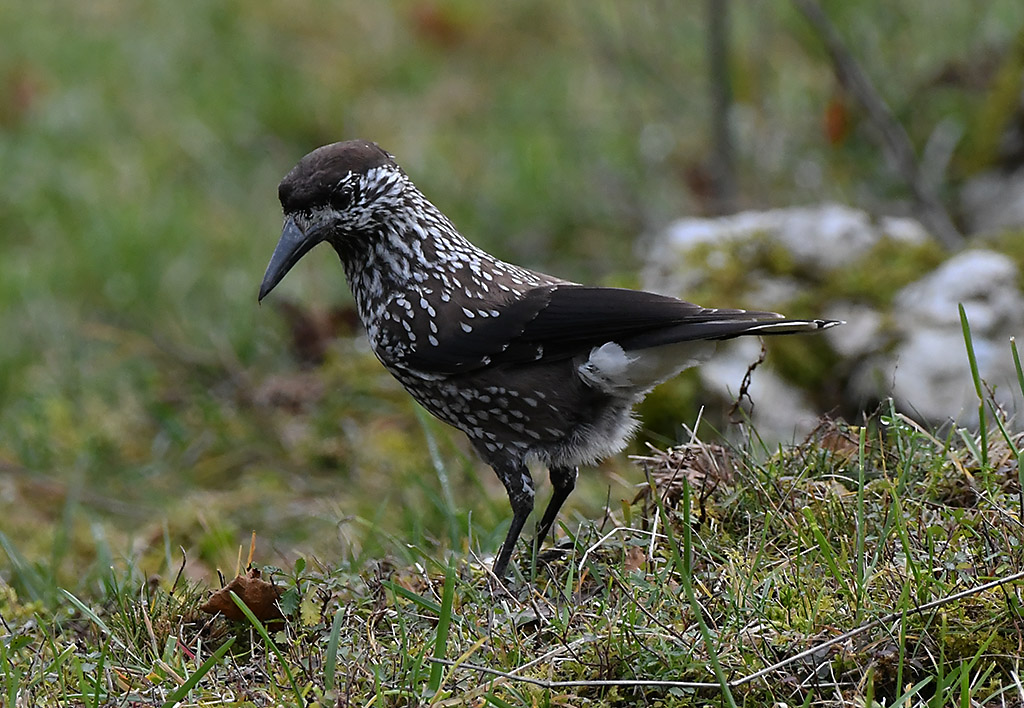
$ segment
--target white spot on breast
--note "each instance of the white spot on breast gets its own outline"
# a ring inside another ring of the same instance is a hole
[[[472,326],[467,323],[463,322],[460,325],[463,331],[467,333],[471,333],[473,329]]]

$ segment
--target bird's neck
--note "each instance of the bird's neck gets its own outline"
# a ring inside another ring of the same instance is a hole
[[[345,239],[333,245],[340,258],[361,315],[371,318],[376,309],[393,295],[438,288],[437,274],[451,271],[451,261],[495,261],[493,257],[461,236],[447,217],[420,195],[407,209],[398,210],[380,218],[361,237]]]

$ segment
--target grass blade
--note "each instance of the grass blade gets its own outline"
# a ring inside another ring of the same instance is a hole
[[[698,625],[714,673],[728,705],[732,708],[738,708],[730,688],[729,681],[722,668],[712,638],[711,633],[704,619],[704,611],[696,597],[692,582],[692,521],[690,512],[691,492],[689,481],[684,478],[682,499],[681,503],[683,515],[683,547],[681,551],[675,539],[671,523],[666,521],[663,527],[671,549],[674,563],[679,571],[684,591]],[[663,518],[664,510],[660,495],[654,495]]]
[[[1010,340],[1011,350],[1015,367],[1019,387],[1023,395],[1024,393],[1024,371],[1016,344],[1015,337],[1011,337]]]
[[[446,654],[454,600],[455,568],[454,560],[449,562],[446,574],[442,597],[441,610],[437,627],[433,658],[438,659],[445,658]],[[436,695],[440,688],[443,671],[443,666],[439,661],[432,662],[428,688],[431,695]]]
[[[105,698],[103,691],[103,674],[106,660],[109,653],[110,643],[109,638],[102,646],[101,651],[96,668],[96,676],[94,685],[93,704],[93,708],[99,708],[101,701],[101,696]]]
[[[442,614],[442,606],[435,602],[403,587],[391,581],[381,581],[381,585],[396,594],[410,601],[428,611],[438,615]]]
[[[979,401],[979,429],[981,440],[980,460],[983,468],[988,468],[988,457],[987,424],[985,409],[985,396],[979,371],[968,320],[963,304],[959,302],[958,307],[972,378]]]
[[[60,588],[60,592],[84,615],[97,626],[104,635],[110,637],[116,644],[122,648],[127,649],[123,642],[112,633],[110,629],[102,619],[89,607],[70,592],[63,588]]]
[[[483,697],[486,702],[499,708],[515,708],[511,704],[500,698],[499,698],[492,693],[486,693]]]
[[[856,614],[856,622],[862,622],[867,591],[868,561],[865,552],[866,533],[865,502],[866,467],[866,438],[867,430],[866,426],[861,426],[859,431],[858,450],[858,476],[856,506],[856,537],[855,544],[857,579]]]
[[[934,679],[930,676],[923,679],[905,692],[897,701],[892,704],[892,708],[899,708],[906,704],[911,704],[912,701],[918,693]]]
[[[837,586],[849,597],[854,596],[845,582],[845,575],[840,569],[834,550],[822,531],[813,512],[810,508],[804,507],[801,511],[810,528],[818,548]]]
[[[1019,387],[1023,395],[1024,393],[1024,371],[1022,368],[1021,361],[1015,338],[1011,336],[1010,341],[1011,350]],[[1017,451],[1018,489],[1020,513],[1024,515],[1024,453]]]
[[[344,613],[341,607],[336,612],[334,617],[326,651],[327,653],[324,669],[324,675],[325,689],[328,691],[334,690],[337,659],[337,654],[340,638],[340,634]]]
[[[275,654],[280,665],[285,673],[300,706],[305,704],[304,697],[299,689],[289,666],[277,645],[271,638],[267,630],[263,624],[235,592],[231,590],[230,595],[232,600],[239,608],[260,635],[269,649]]]
[[[0,530],[0,546],[7,555],[13,569],[12,580],[19,581],[32,600],[44,602],[46,597],[42,589],[47,585],[36,568],[26,560],[17,548],[4,533]]]
[[[184,699],[187,695],[198,683],[223,657],[234,642],[236,638],[232,637],[223,644],[190,675],[187,680],[172,692],[164,703],[162,708],[171,708]]]

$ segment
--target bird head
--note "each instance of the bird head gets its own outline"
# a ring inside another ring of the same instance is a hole
[[[390,155],[373,142],[362,140],[352,140],[323,146],[306,155],[284,178],[279,185],[279,196],[285,219],[281,236],[265,273],[259,292],[260,302],[278,284],[295,264],[315,246],[324,241],[332,242],[336,247],[343,245],[344,241],[366,231],[389,201],[400,197],[406,177]]]

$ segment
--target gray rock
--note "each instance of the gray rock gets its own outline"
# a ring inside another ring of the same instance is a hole
[[[970,324],[973,344],[981,377],[995,390],[996,400],[1010,412],[1022,410],[1022,402],[1009,345],[1010,336],[1024,334],[1024,299],[1017,285],[1018,272],[1015,264],[1003,254],[982,250],[969,250],[956,255],[926,277],[900,291],[893,302],[893,316],[897,324],[898,342],[891,352],[879,354],[866,363],[852,380],[854,395],[877,398],[892,395],[899,409],[933,425],[953,419],[960,425],[976,425],[978,401],[972,378],[958,311],[958,302],[963,304]]]
[[[827,330],[824,334],[832,348],[839,354],[848,359],[857,359],[865,357],[876,352],[883,341],[883,316],[873,308],[862,304],[839,302],[827,306],[822,314],[825,318],[845,321],[845,325]]]
[[[750,211],[715,219],[686,218],[673,222],[648,249],[649,256],[643,276],[645,288],[677,295],[696,288],[702,283],[708,267],[719,267],[735,254],[741,257],[746,245],[754,245],[758,240],[769,239],[784,246],[798,265],[815,270],[830,271],[863,256],[884,237],[910,243],[920,243],[928,239],[927,234],[918,222],[907,218],[886,217],[875,223],[867,212],[835,203],[820,206],[787,208],[760,212]],[[693,254],[699,250],[709,251],[706,260],[695,262]]]
[[[847,394],[856,405],[893,397],[898,409],[933,427],[953,419],[962,425],[976,424],[978,403],[969,368],[957,306],[963,303],[971,325],[974,345],[982,377],[996,392],[996,399],[1008,412],[1024,411],[1008,341],[1011,336],[1024,334],[1024,296],[1020,293],[1018,270],[1010,258],[992,251],[976,249],[957,254],[933,272],[897,292],[889,311],[878,311],[862,303],[840,302],[822,303],[820,315],[848,322],[825,333],[827,343],[847,361],[842,367]],[[718,219],[682,219],[673,224],[650,245],[643,287],[684,298],[714,275],[715,269],[749,256],[767,239],[784,248],[798,265],[827,275],[863,258],[884,238],[911,244],[927,243],[928,235],[917,221],[903,218],[872,219],[866,212],[831,203],[823,206],[743,213]],[[771,356],[754,374],[750,392],[756,404],[751,418],[761,434],[769,439],[784,440],[811,430],[815,415],[808,398],[771,371]],[[757,342],[736,343],[723,347],[719,355],[699,369],[703,387],[729,401],[734,397],[749,364],[758,357]],[[786,305],[806,289],[800,282],[751,270],[744,294],[745,306],[787,311]],[[1018,420],[1015,427],[1024,428],[1024,420]]]

